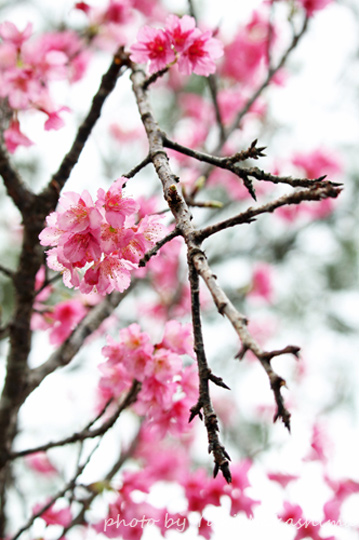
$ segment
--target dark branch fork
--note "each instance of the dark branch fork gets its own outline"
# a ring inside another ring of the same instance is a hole
[[[218,425],[216,416],[210,404],[208,386],[209,379],[226,387],[221,379],[211,376],[206,360],[201,336],[199,312],[197,297],[197,286],[198,274],[204,280],[220,313],[228,318],[238,335],[242,345],[241,357],[247,349],[253,352],[268,375],[270,386],[274,394],[277,407],[274,420],[281,418],[286,427],[290,430],[290,414],[285,406],[281,391],[286,382],[275,373],[271,365],[271,360],[274,356],[290,353],[298,356],[299,348],[295,346],[289,346],[279,351],[265,352],[248,332],[246,317],[238,312],[219,285],[216,277],[211,270],[201,245],[204,239],[215,232],[236,224],[250,221],[258,214],[272,211],[276,208],[285,204],[297,204],[303,200],[317,200],[327,197],[336,197],[340,191],[340,187],[329,182],[321,183],[319,179],[313,181],[276,177],[263,173],[257,173],[257,169],[242,169],[240,174],[259,176],[264,180],[287,183],[293,186],[300,185],[309,187],[265,206],[254,209],[250,209],[233,219],[232,223],[228,221],[199,231],[192,225],[190,210],[177,184],[178,180],[171,169],[165,146],[173,148],[202,161],[225,168],[234,167],[251,153],[253,158],[262,155],[263,148],[256,149],[255,142],[247,151],[228,158],[220,158],[192,150],[170,142],[161,130],[153,115],[149,101],[147,80],[143,71],[133,66],[131,78],[139,112],[147,134],[149,145],[149,155],[162,185],[164,196],[175,219],[176,229],[183,237],[187,245],[191,288],[192,292],[192,316],[196,349],[200,378],[200,394],[198,403],[191,409],[191,419],[196,415],[203,413],[210,443],[210,450],[214,455],[215,464],[214,473],[220,468],[226,480],[230,480],[228,455],[218,439]]]

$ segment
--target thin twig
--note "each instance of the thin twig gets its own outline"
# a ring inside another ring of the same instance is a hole
[[[143,83],[144,90],[145,89],[146,89],[152,84],[169,71],[170,67],[170,65],[154,73],[147,78]]]
[[[218,420],[212,405],[209,390],[209,379],[221,386],[228,388],[220,378],[213,377],[209,368],[205,352],[202,333],[200,310],[199,291],[199,280],[198,273],[189,259],[189,278],[191,290],[191,301],[192,321],[194,337],[194,348],[197,360],[199,377],[199,398],[197,404],[191,408],[190,422],[197,415],[202,419],[201,411],[203,411],[204,421],[207,430],[209,445],[208,452],[213,454],[215,464],[213,474],[215,477],[220,469],[224,477],[229,484],[231,481],[231,475],[229,467],[230,458],[224,447],[220,442],[218,435],[219,429]]]
[[[71,148],[64,158],[58,170],[53,176],[49,184],[42,194],[45,199],[50,199],[55,208],[60,193],[78,160],[83,149],[91,133],[93,128],[100,116],[104,102],[114,88],[119,75],[121,75],[128,69],[129,61],[128,53],[125,53],[122,46],[115,54],[108,70],[103,76],[100,86],[92,101],[91,107],[86,117],[80,126]]]
[[[282,56],[275,67],[269,67],[267,75],[263,82],[248,100],[242,109],[237,115],[235,119],[227,132],[227,135],[231,134],[235,129],[239,127],[242,120],[247,113],[258,98],[268,86],[272,80],[274,76],[285,64],[288,58],[291,53],[296,47],[301,38],[305,33],[308,26],[309,19],[307,16],[304,20],[302,27],[298,33],[293,35],[291,43]]]
[[[13,278],[14,274],[15,273],[11,270],[7,268],[0,264],[0,272],[7,276],[11,278]]]
[[[134,70],[131,76],[134,91],[140,115],[147,133],[149,144],[149,151],[154,166],[162,185],[164,196],[175,219],[176,225],[180,230],[188,249],[188,258],[206,284],[220,313],[228,318],[238,335],[243,346],[252,351],[261,363],[269,378],[271,387],[275,394],[276,402],[280,404],[277,408],[276,418],[280,417],[289,429],[289,422],[290,414],[284,406],[281,394],[281,385],[276,383],[282,379],[273,371],[268,360],[263,360],[262,356],[264,352],[250,334],[247,328],[247,319],[236,310],[219,285],[208,264],[205,254],[200,248],[200,240],[197,235],[197,231],[192,222],[188,206],[182,194],[177,188],[164,146],[163,140],[164,136],[155,119],[151,108],[147,91],[143,87],[144,73],[139,70]]]
[[[129,179],[133,177],[148,164],[151,163],[151,159],[149,155],[147,155],[139,164],[134,167],[127,173],[123,175],[123,177],[128,178],[130,178]]]
[[[29,529],[33,524],[36,519],[40,517],[45,512],[59,499],[65,496],[68,490],[73,490],[76,486],[76,482],[78,478],[82,473],[90,461],[93,455],[99,446],[97,444],[91,451],[85,461],[82,465],[78,464],[76,471],[72,479],[43,506],[35,513],[31,516],[27,522],[14,536],[9,539],[12,540],[16,540],[20,537],[22,533]]]
[[[134,381],[131,388],[127,393],[125,397],[117,407],[114,413],[100,426],[98,428],[90,429],[93,424],[104,414],[112,400],[109,401],[99,415],[94,419],[81,431],[61,440],[47,443],[33,448],[11,453],[8,459],[14,459],[35,453],[48,450],[52,448],[83,441],[91,438],[95,438],[104,434],[115,424],[121,413],[135,401],[141,386],[138,381]]]
[[[307,189],[299,190],[258,207],[250,207],[245,211],[233,217],[199,230],[196,234],[199,242],[220,231],[240,224],[253,222],[258,215],[272,212],[278,208],[292,204],[298,205],[304,201],[319,201],[325,198],[336,198],[340,193],[342,189],[328,182],[324,184],[317,183],[317,186]]]
[[[301,29],[297,34],[294,31],[292,40],[275,67],[269,66],[266,78],[262,83],[247,101],[242,109],[238,112],[236,117],[231,126],[225,130],[225,138],[221,137],[218,143],[213,150],[211,154],[220,154],[224,144],[235,130],[240,127],[240,124],[245,115],[247,114],[254,103],[263,92],[269,85],[276,73],[284,66],[293,50],[296,48],[300,40],[307,30],[309,20],[306,16]],[[211,162],[207,162],[212,166],[208,166],[202,171],[202,175],[207,179],[212,169],[213,165]],[[199,189],[194,185],[189,196],[190,200],[194,199]]]
[[[98,304],[94,306],[80,322],[72,333],[67,339],[48,359],[48,360],[38,367],[31,370],[29,374],[27,390],[30,394],[33,389],[37,387],[43,379],[58,368],[67,365],[71,361],[83,345],[85,339],[95,331],[105,319],[109,317],[114,310],[135,286],[136,282],[134,279],[129,288],[122,293],[115,291],[108,295]]]
[[[118,459],[111,468],[104,478],[104,482],[109,482],[116,474],[127,460],[132,457],[140,440],[141,426],[137,433],[134,437],[130,446],[125,452],[121,452],[121,454]],[[77,502],[83,506],[75,518],[67,526],[63,528],[61,535],[59,536],[58,540],[62,540],[65,534],[75,526],[80,525],[84,523],[85,513],[92,503],[100,493],[95,490],[93,490],[88,497],[84,499]]]
[[[217,93],[218,93],[217,84],[217,79],[215,75],[211,74],[207,79],[215,112],[217,126],[219,130],[220,139],[220,143],[223,144],[226,140],[226,135],[221,113],[219,105]]]
[[[232,156],[228,156],[222,157],[209,154],[198,150],[194,150],[169,139],[162,131],[163,144],[166,148],[170,148],[199,161],[205,162],[217,167],[227,170],[240,177],[245,176],[252,177],[256,179],[277,184],[286,184],[292,187],[309,187],[317,184],[318,181],[324,180],[325,176],[316,179],[298,178],[294,178],[290,176],[279,176],[268,173],[256,167],[242,167],[239,163],[247,159],[257,159],[264,156],[263,152],[266,147],[256,147],[257,140],[252,142],[248,149],[237,153]],[[335,186],[340,184],[331,184]]]
[[[163,246],[174,238],[180,235],[181,233],[179,229],[175,227],[171,232],[164,237],[164,238],[157,242],[153,248],[147,252],[145,254],[140,260],[138,264],[139,267],[143,267],[147,265],[146,264],[151,258],[157,254],[161,247],[163,247]]]

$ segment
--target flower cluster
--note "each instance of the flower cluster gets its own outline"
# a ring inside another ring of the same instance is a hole
[[[138,205],[133,199],[124,197],[121,189],[127,178],[119,178],[106,193],[102,188],[98,190],[96,203],[92,201],[91,195],[85,190],[81,195],[71,192],[64,193],[59,201],[59,210],[50,214],[47,218],[47,226],[40,234],[41,245],[54,246],[47,252],[47,264],[53,270],[63,272],[63,279],[66,286],[79,288],[82,293],[88,294],[94,291],[102,295],[110,293],[114,290],[123,291],[129,287],[131,278],[131,271],[137,268],[139,260],[153,246],[163,230],[158,216],[146,216],[137,221],[136,213]],[[84,274],[80,273],[80,269],[84,270]]]
[[[315,149],[307,153],[297,153],[292,157],[291,162],[298,170],[300,174],[304,175],[310,179],[318,179],[323,176],[328,175],[334,179],[342,172],[342,165],[338,156],[328,149]],[[300,217],[308,216],[312,219],[323,219],[329,216],[335,207],[336,202],[335,199],[328,198],[320,201],[303,203],[294,207],[283,207],[277,210],[277,214],[287,222],[291,222]]]
[[[253,510],[259,502],[247,496],[246,491],[250,484],[248,477],[252,463],[248,460],[233,465],[233,483],[228,485],[222,477],[210,478],[205,470],[200,468],[194,472],[189,469],[188,457],[184,449],[178,445],[158,445],[158,441],[151,439],[147,430],[145,435],[147,440],[140,443],[139,447],[142,454],[143,446],[147,446],[143,469],[139,471],[124,471],[121,480],[121,486],[116,490],[118,494],[115,500],[109,504],[106,518],[93,525],[93,529],[109,538],[116,538],[120,537],[126,540],[140,540],[148,526],[157,527],[161,533],[161,537],[165,538],[169,532],[185,532],[188,528],[195,529],[190,525],[197,526],[198,535],[209,540],[213,534],[212,524],[203,515],[209,507],[220,507],[226,498],[230,503],[232,517],[243,513],[250,519],[253,515]],[[159,508],[151,505],[146,498],[158,481],[163,482],[177,482],[182,486],[187,506],[179,513],[173,513],[167,507]],[[144,499],[139,502],[139,492]]]
[[[9,127],[4,133],[5,144],[10,152],[14,152],[19,145],[29,146],[33,143],[26,135],[21,132],[18,116],[19,111],[36,110],[44,113],[47,117],[44,126],[45,130],[60,129],[64,123],[59,113],[69,108],[63,106],[57,106],[53,101],[49,87],[51,81],[68,79],[72,83],[82,78],[87,64],[88,54],[83,51],[83,45],[77,34],[71,31],[66,31],[42,35],[36,40],[30,40],[33,26],[29,23],[24,30],[20,31],[12,22],[7,21],[0,24],[0,98],[6,99],[9,107],[13,113]]]
[[[217,39],[212,37],[212,31],[203,32],[197,28],[194,18],[186,15],[181,18],[174,15],[169,15],[164,29],[157,29],[147,26],[142,27],[138,32],[137,41],[131,48],[131,60],[140,63],[149,63],[149,72],[153,73],[165,68],[170,65],[177,63],[180,74],[189,75],[193,72],[199,75],[207,76],[215,71],[216,67],[214,60],[223,55],[223,48],[221,42]]]
[[[270,34],[270,24],[267,18],[257,12],[253,12],[252,17],[248,24],[240,28],[232,41],[225,48],[225,58],[222,71],[224,75],[247,86],[253,87],[256,83],[260,69],[267,60],[268,37]],[[272,43],[275,41],[276,35],[275,29],[272,27]]]
[[[198,393],[195,374],[192,366],[184,367],[180,355],[187,354],[193,356],[193,342],[191,325],[182,325],[176,320],[166,322],[163,338],[160,343],[153,345],[148,334],[141,331],[140,326],[135,323],[126,328],[120,330],[120,341],[116,342],[109,336],[107,345],[102,349],[107,361],[99,366],[102,375],[99,385],[101,404],[106,403],[111,397],[118,398],[122,393],[130,388],[134,379],[142,383],[141,389],[134,408],[139,415],[145,416],[147,423],[151,424],[162,437],[169,432],[180,434],[188,429],[189,410],[195,401]]]

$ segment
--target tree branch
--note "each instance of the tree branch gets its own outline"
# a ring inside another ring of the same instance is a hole
[[[284,53],[275,67],[269,67],[267,75],[263,82],[253,94],[238,114],[227,132],[227,138],[235,129],[239,127],[242,120],[247,113],[258,98],[268,86],[272,80],[274,76],[285,64],[291,52],[295,49],[303,35],[304,35],[308,27],[309,19],[310,18],[306,17],[303,22],[302,28],[300,30],[296,35],[294,32],[290,45]]]
[[[32,203],[34,195],[25,185],[17,170],[13,168],[10,162],[9,157],[2,144],[0,144],[0,175],[2,176],[8,195],[22,214],[27,211],[27,209]]]
[[[147,135],[149,143],[149,154],[162,185],[164,197],[176,221],[176,225],[180,231],[187,245],[189,259],[206,284],[220,313],[228,318],[238,335],[244,348],[251,350],[261,363],[269,378],[271,387],[274,393],[277,404],[276,420],[280,416],[289,430],[290,413],[285,408],[281,394],[282,383],[283,379],[276,375],[267,359],[263,359],[264,352],[250,334],[247,328],[247,319],[237,311],[218,284],[216,278],[210,268],[204,253],[200,248],[200,240],[197,235],[197,231],[192,223],[189,209],[183,196],[176,186],[177,177],[173,173],[169,164],[169,160],[164,147],[163,134],[154,117],[151,108],[147,91],[143,87],[144,75],[143,71],[135,69],[131,77],[138,107]]]
[[[318,201],[327,198],[335,198],[340,194],[341,188],[329,182],[323,183],[317,182],[316,186],[308,189],[299,190],[287,195],[285,195],[275,200],[256,208],[251,207],[238,215],[213,225],[203,228],[196,233],[199,242],[220,231],[240,224],[253,222],[258,215],[272,212],[278,208],[293,204],[297,205],[305,201]]]
[[[93,128],[101,114],[102,108],[106,99],[115,87],[118,77],[124,73],[128,68],[129,62],[129,56],[124,51],[122,46],[116,53],[108,70],[103,76],[100,86],[92,101],[91,107],[86,117],[80,126],[74,141],[70,150],[65,156],[58,170],[53,176],[49,184],[42,194],[42,197],[52,202],[51,203],[54,210],[60,193],[78,160],[81,153],[91,133]]]
[[[109,317],[114,310],[135,286],[136,281],[133,281],[129,288],[122,293],[115,291],[105,297],[99,304],[95,305],[85,317],[80,322],[73,332],[67,339],[49,358],[45,363],[30,371],[28,379],[28,384],[27,391],[29,393],[40,384],[44,378],[60,367],[68,365],[83,345],[85,339],[95,331],[105,319]]]
[[[19,529],[18,532],[9,540],[16,540],[27,530],[33,525],[34,521],[38,518],[52,506],[59,499],[65,496],[68,490],[73,490],[76,486],[76,482],[78,478],[82,473],[90,461],[92,457],[98,446],[95,446],[92,450],[89,455],[85,461],[82,465],[78,464],[76,471],[72,479],[58,492],[43,506],[35,513],[31,516],[24,526]]]
[[[93,420],[82,430],[68,437],[58,441],[49,442],[45,444],[32,448],[10,453],[9,458],[11,460],[31,454],[39,452],[43,452],[55,447],[65,446],[65,445],[83,441],[91,438],[95,438],[107,432],[115,423],[123,411],[133,403],[136,401],[141,385],[138,381],[135,380],[123,400],[117,407],[114,413],[100,426],[98,428],[90,429],[95,422],[104,414],[112,400],[108,403],[98,416]]]
[[[162,247],[167,243],[173,239],[181,234],[179,229],[175,227],[172,231],[159,241],[158,241],[152,249],[145,253],[145,255],[140,260],[138,264],[139,267],[143,267],[147,265],[146,264],[151,258],[157,254],[161,247]]]
[[[199,282],[198,273],[189,259],[189,278],[191,290],[191,299],[192,321],[194,337],[194,348],[197,360],[199,377],[199,398],[197,404],[191,408],[190,422],[197,415],[202,419],[201,409],[203,411],[204,421],[207,430],[209,443],[208,452],[213,454],[215,464],[213,474],[215,478],[220,469],[224,477],[229,484],[231,481],[231,475],[229,467],[230,457],[222,444],[220,443],[218,435],[219,429],[218,420],[212,405],[209,390],[209,380],[213,380],[216,383],[227,388],[222,379],[211,376],[212,375],[207,362],[203,340],[201,323],[199,293]]]

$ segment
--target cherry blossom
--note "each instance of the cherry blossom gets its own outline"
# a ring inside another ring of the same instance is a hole
[[[330,4],[332,0],[298,0],[298,1],[306,11],[308,17],[310,17],[314,15],[316,11],[322,10],[323,9],[328,5]]]
[[[58,474],[58,470],[51,462],[45,452],[36,452],[25,457],[25,460],[28,467],[41,474],[45,476],[53,476]]]
[[[32,24],[28,23],[23,31],[19,31],[13,23],[9,21],[6,21],[0,24],[0,37],[6,42],[11,43],[19,52],[22,46],[29,38],[32,34]]]
[[[177,61],[179,72],[185,75],[189,75],[193,72],[197,74],[206,76],[215,72],[216,66],[214,61],[223,55],[223,47],[220,41],[212,36],[212,31],[202,32],[195,25],[193,17],[185,16],[180,19],[174,15],[167,17],[165,30],[152,28],[147,25],[139,30],[136,43],[131,48],[131,58],[134,62],[145,63],[150,62],[149,72],[153,73],[162,69]]]
[[[255,297],[259,297],[268,302],[272,301],[273,291],[273,271],[272,267],[268,264],[264,263],[258,263],[255,267],[253,271],[252,282],[252,287],[249,292],[249,296]]]
[[[27,147],[34,144],[28,137],[21,132],[19,123],[17,120],[13,120],[10,124],[9,128],[4,131],[4,137],[5,143],[7,148],[10,153],[14,153],[18,146],[23,146]]]
[[[233,40],[225,47],[224,54],[223,73],[246,86],[253,86],[256,82],[257,76],[267,57],[267,47],[269,27],[268,20],[262,15],[257,12],[254,12],[251,19],[247,25],[239,29]]]
[[[161,29],[155,29],[148,26],[144,26],[139,31],[137,37],[137,42],[131,46],[131,60],[140,63],[145,63],[150,62],[149,67],[149,72],[153,73],[164,68],[175,60],[175,56],[169,35]]]
[[[70,508],[66,507],[59,509],[55,509],[57,504],[53,504],[49,509],[44,511],[41,515],[41,519],[43,519],[47,525],[60,525],[66,527],[71,522],[72,518],[72,514]],[[32,512],[36,513],[40,511],[43,505],[41,504],[36,504]]]
[[[199,75],[207,76],[215,72],[216,68],[215,60],[221,57],[223,53],[223,47],[221,43],[218,39],[212,37],[212,33],[209,31],[202,33],[199,29],[195,29],[192,36],[191,44],[185,49],[179,57],[178,64],[179,71],[185,75],[189,75],[193,72]]]
[[[95,204],[86,189],[81,195],[71,192],[64,193],[59,201],[59,210],[50,214],[47,219],[47,225],[40,235],[42,245],[54,247],[48,252],[47,263],[53,270],[63,272],[64,282],[68,287],[80,288],[81,293],[88,294],[94,290],[103,295],[108,294],[115,290],[122,292],[130,286],[131,272],[137,268],[137,264],[146,251],[152,247],[163,230],[158,216],[145,216],[137,224],[135,213],[138,207],[134,200],[123,196],[122,188],[125,179],[116,180],[106,193],[102,188],[98,192],[98,197]],[[83,276],[79,273],[78,269],[83,269]]]
[[[167,17],[166,22],[166,32],[169,37],[174,48],[176,52],[181,53],[183,52],[192,44],[195,33],[196,22],[194,18],[187,15],[184,15],[181,19],[176,16],[171,14]]]

